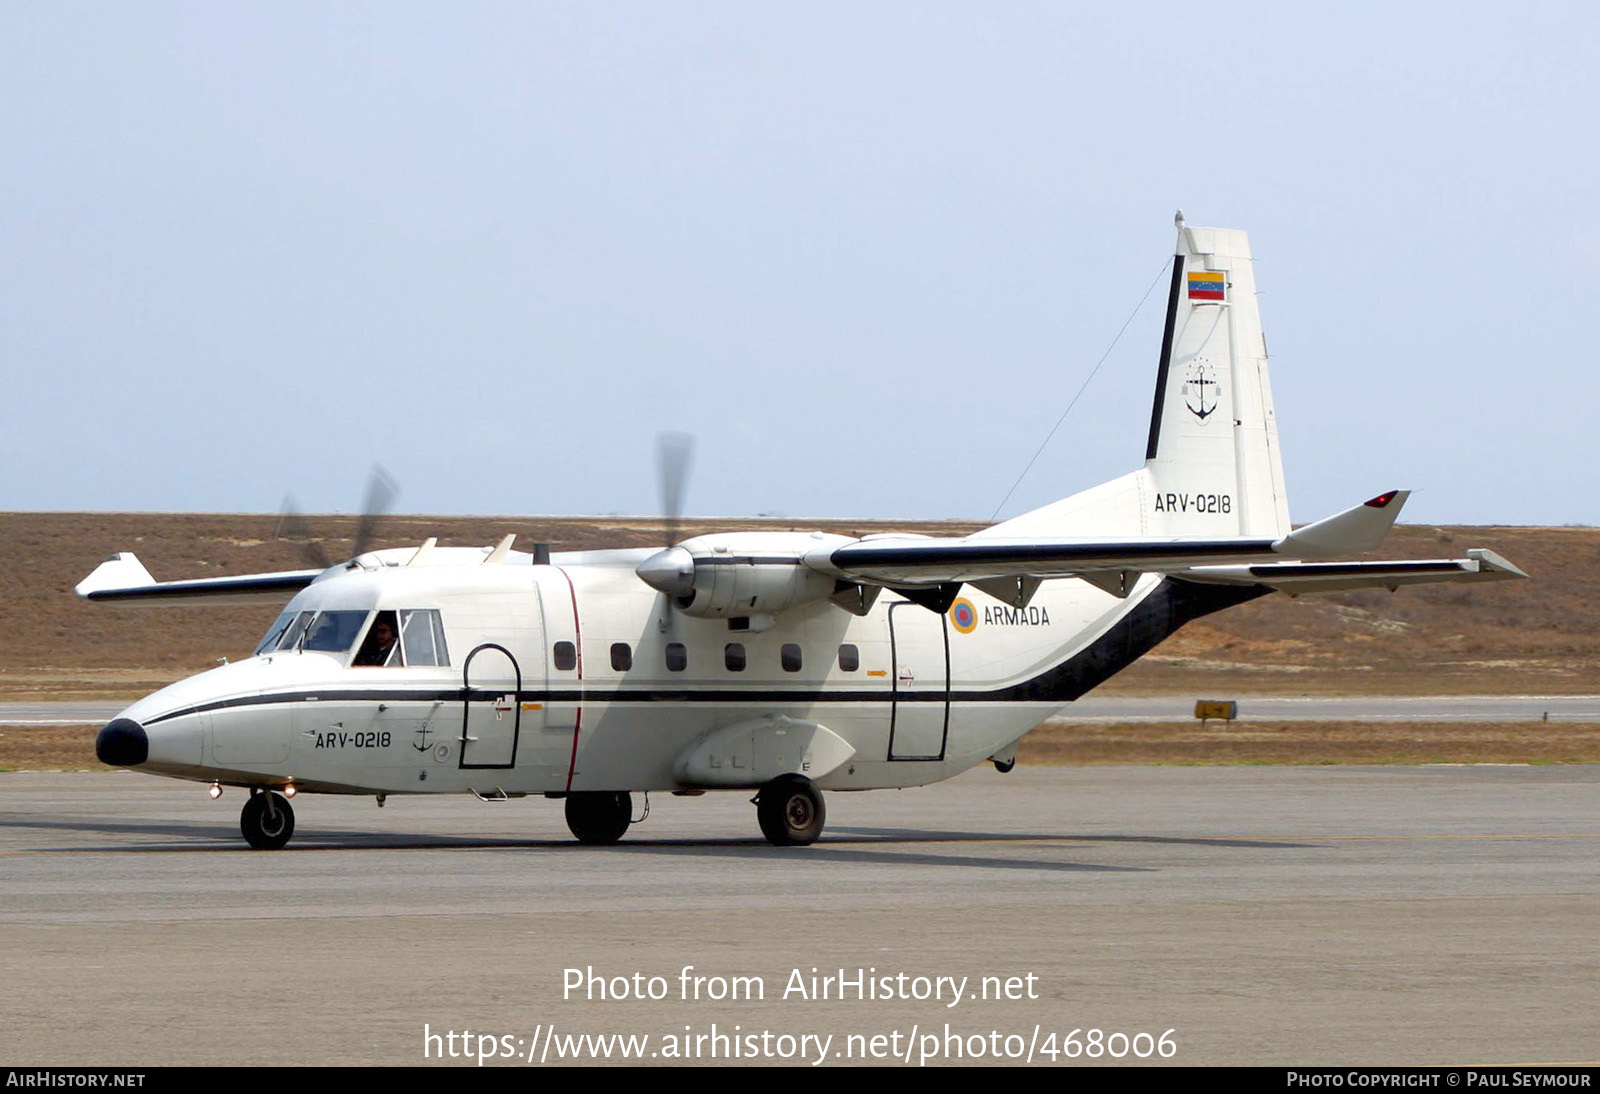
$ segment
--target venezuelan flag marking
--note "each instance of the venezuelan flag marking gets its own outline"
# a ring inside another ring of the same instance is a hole
[[[1193,300],[1208,300],[1221,301],[1225,300],[1225,276],[1223,272],[1195,271],[1188,274],[1188,299]]]

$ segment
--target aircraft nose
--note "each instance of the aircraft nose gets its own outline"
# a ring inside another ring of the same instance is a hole
[[[114,766],[132,766],[144,763],[149,755],[149,739],[143,726],[131,719],[119,718],[104,726],[97,736],[95,746],[96,754],[101,762]]]

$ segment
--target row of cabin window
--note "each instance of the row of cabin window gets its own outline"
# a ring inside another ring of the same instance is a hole
[[[567,672],[576,668],[577,656],[575,644],[568,641],[557,641],[553,648],[554,668]],[[618,642],[610,646],[610,662],[613,671],[626,672],[633,668],[633,653],[629,643]],[[687,670],[688,658],[686,646],[681,643],[668,643],[665,647],[665,664],[668,671],[679,672]],[[724,649],[725,669],[734,672],[744,671],[747,666],[747,654],[743,643],[728,643]],[[802,667],[801,645],[786,642],[780,649],[780,659],[783,670],[789,672],[800,672]],[[838,665],[842,672],[853,672],[859,670],[859,649],[854,644],[841,644],[838,649]]]

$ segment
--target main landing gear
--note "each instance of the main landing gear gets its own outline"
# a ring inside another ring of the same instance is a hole
[[[632,796],[626,792],[577,792],[568,794],[565,799],[565,816],[570,831],[580,842],[588,844],[615,844],[629,828],[632,818]]]
[[[810,779],[796,774],[786,774],[773,779],[763,785],[755,800],[760,827],[767,840],[775,846],[809,845],[819,837],[825,824],[826,812],[823,796]]]
[[[294,814],[288,800],[279,793],[252,788],[248,799],[242,808],[240,823],[242,834],[252,848],[262,850],[280,849],[288,843],[294,832]]]

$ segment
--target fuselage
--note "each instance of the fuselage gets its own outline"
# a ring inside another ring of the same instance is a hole
[[[143,771],[228,784],[346,793],[462,792],[557,795],[589,791],[660,791],[760,785],[760,749],[782,746],[756,740],[753,769],[744,777],[738,748],[690,763],[697,744],[748,725],[818,724],[849,746],[848,760],[816,776],[819,788],[845,790],[918,785],[948,778],[990,757],[1005,755],[1025,732],[1148,650],[1183,622],[1254,594],[1145,575],[1124,598],[1072,579],[1044,582],[1024,607],[1012,607],[972,588],[942,613],[886,592],[861,616],[819,600],[751,620],[692,617],[640,581],[634,569],[649,553],[631,550],[562,556],[537,566],[523,553],[485,564],[482,552],[441,550],[431,566],[396,565],[412,552],[382,552],[314,583],[293,598],[256,655],[181,681],[132,705],[120,717],[143,728],[149,744]],[[375,628],[386,623],[402,630],[402,649],[375,665]]]

